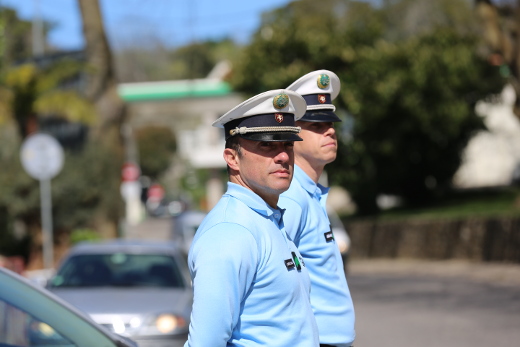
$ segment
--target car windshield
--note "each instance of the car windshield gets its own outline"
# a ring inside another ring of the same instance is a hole
[[[156,255],[116,253],[114,254],[99,254],[77,255],[70,258],[65,262],[51,282],[51,287],[73,287],[132,286],[160,287],[171,288],[173,287],[180,288],[184,287],[183,280],[174,258],[166,255]]]

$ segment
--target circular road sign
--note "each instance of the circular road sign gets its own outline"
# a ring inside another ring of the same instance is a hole
[[[52,178],[58,174],[62,169],[64,157],[63,148],[55,138],[49,135],[42,133],[35,133],[26,138],[22,145],[20,154],[22,165],[28,174],[32,177],[39,180],[47,180]]]
[[[163,187],[161,185],[157,184],[152,184],[148,189],[147,195],[149,200],[157,201],[161,201],[164,197],[165,195],[165,191]]]
[[[122,180],[125,182],[131,181],[135,181],[139,178],[141,173],[140,169],[138,165],[132,162],[126,162],[123,164],[122,171]]]

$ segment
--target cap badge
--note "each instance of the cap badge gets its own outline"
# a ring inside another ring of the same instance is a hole
[[[326,74],[321,74],[318,76],[317,83],[318,87],[321,89],[325,89],[330,83],[330,77]]]
[[[273,106],[277,109],[281,109],[285,107],[289,104],[289,98],[287,94],[281,93],[274,97],[273,102]]]
[[[278,123],[282,123],[284,118],[282,113],[275,113],[275,119]]]
[[[318,97],[318,101],[320,104],[324,104],[326,101],[326,96],[322,94],[319,94]]]

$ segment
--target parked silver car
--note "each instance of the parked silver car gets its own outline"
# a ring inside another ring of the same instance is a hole
[[[88,314],[93,320],[118,334],[129,337],[143,347],[183,346],[187,336],[193,297],[186,263],[180,251],[173,243],[161,242],[112,240],[100,243],[84,243],[72,248],[47,286],[49,290]]]
[[[117,335],[98,325],[84,313],[63,300],[25,278],[5,268],[0,268],[0,346],[48,346],[81,347],[103,346],[110,347],[137,347],[136,343],[126,338]]]

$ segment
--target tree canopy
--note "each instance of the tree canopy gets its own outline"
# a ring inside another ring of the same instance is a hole
[[[140,166],[142,174],[150,177],[156,180],[168,169],[171,164],[173,155],[175,154],[176,146],[176,140],[172,132],[169,128],[156,126],[149,126],[137,130],[136,135],[136,140],[138,145],[140,162]]]
[[[331,183],[343,185],[352,195],[361,214],[377,211],[376,197],[380,194],[397,194],[413,205],[427,204],[437,195],[449,188],[452,176],[460,165],[462,152],[471,136],[484,125],[474,111],[475,102],[500,91],[505,82],[496,66],[489,65],[486,58],[478,55],[478,41],[469,5],[466,1],[388,1],[378,8],[368,3],[342,0],[325,0],[318,2],[305,0],[295,2],[264,15],[261,26],[250,43],[236,61],[231,81],[236,89],[251,95],[270,89],[283,88],[304,74],[317,69],[327,69],[335,72],[341,78],[342,88],[339,96],[334,102],[344,120],[342,128],[338,128],[341,144],[337,160],[327,167]],[[466,9],[467,16],[461,16],[461,9]]]
[[[239,46],[229,39],[224,39],[219,41],[204,41],[191,43],[185,46],[170,48],[159,45],[152,46],[145,49],[141,47],[126,47],[115,52],[115,57],[117,64],[118,76],[122,82],[136,82],[170,80],[204,78],[209,74],[216,64],[223,60],[228,60],[240,50]]]
[[[84,62],[79,59],[69,59],[67,54],[52,54],[36,57],[30,55],[30,25],[18,19],[13,11],[2,8],[0,12],[2,57],[0,71],[0,164],[0,239],[2,243],[0,252],[21,253],[30,261],[39,261],[29,256],[41,246],[40,194],[37,181],[30,177],[22,168],[19,154],[22,141],[29,135],[38,130],[46,130],[56,137],[65,148],[64,168],[52,183],[54,238],[57,244],[66,244],[67,236],[74,228],[95,228],[109,236],[115,233],[121,212],[122,203],[119,191],[122,160],[116,148],[109,147],[98,141],[87,141],[76,147],[77,139],[68,143],[72,136],[85,135],[87,127],[99,124],[100,116],[91,101],[86,99],[81,86],[82,75],[86,70]]]

